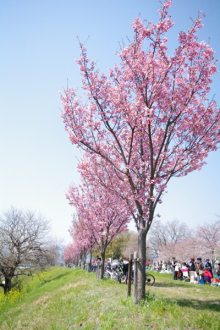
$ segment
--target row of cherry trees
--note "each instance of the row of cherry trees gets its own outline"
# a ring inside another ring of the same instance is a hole
[[[117,195],[113,193],[109,193],[109,191],[95,181],[90,182],[89,179],[82,176],[82,183],[79,187],[71,186],[67,195],[68,198],[71,205],[75,207],[76,211],[76,215],[73,219],[70,233],[74,241],[74,246],[68,247],[68,251],[73,251],[74,248],[77,255],[84,258],[86,253],[89,252],[91,257],[93,247],[98,247],[101,255],[101,278],[103,278],[104,265],[105,261],[105,253],[106,249],[115,237],[119,234],[127,230],[127,225],[130,215],[125,203],[121,202]]]
[[[119,52],[121,63],[109,71],[109,76],[100,73],[96,68],[96,63],[89,60],[84,44],[80,43],[81,57],[77,62],[81,71],[84,94],[87,98],[86,103],[77,94],[76,89],[70,88],[66,89],[61,97],[64,110],[62,116],[71,143],[84,150],[84,156],[79,168],[83,182],[80,188],[72,187],[68,195],[71,204],[77,208],[78,222],[73,224],[74,231],[79,227],[77,235],[73,234],[75,240],[85,241],[80,232],[88,231],[90,237],[88,245],[98,244],[102,254],[110,236],[113,234],[105,223],[117,215],[117,220],[122,229],[128,219],[133,218],[137,227],[139,260],[138,267],[138,300],[145,299],[146,236],[156,215],[156,206],[161,202],[169,181],[173,177],[182,177],[195,170],[200,170],[205,163],[204,160],[210,151],[217,150],[217,145],[220,141],[220,112],[215,101],[208,99],[212,75],[217,72],[214,52],[208,43],[198,41],[197,32],[202,26],[202,16],[200,12],[188,32],[181,31],[178,36],[178,45],[173,54],[168,53],[167,39],[165,35],[173,25],[168,11],[173,1],[167,0],[159,8],[159,20],[157,24],[143,22],[138,16],[132,24],[134,35],[133,40]],[[95,232],[97,228],[102,238],[97,239]]]

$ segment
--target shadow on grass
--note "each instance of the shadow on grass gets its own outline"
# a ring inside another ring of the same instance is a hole
[[[163,298],[163,302],[170,304],[176,304],[181,307],[194,308],[192,309],[199,310],[208,310],[220,312],[220,299],[208,300],[204,300],[206,299],[202,298],[203,295],[204,298],[205,291],[201,291],[202,296],[200,297],[196,298],[198,297],[189,298],[191,297],[183,298]],[[177,280],[173,281],[161,282],[157,282],[157,278],[156,281],[153,287],[164,288],[174,288],[177,293],[179,289],[184,288],[190,289],[194,290],[195,286],[191,283]],[[206,285],[196,285],[197,290],[198,289],[202,289],[206,287],[208,288],[208,286]],[[219,287],[215,289],[220,293]]]
[[[178,281],[168,282],[157,282],[156,280],[154,286],[157,287],[175,287],[173,288],[178,287],[189,287],[189,285],[192,285],[188,282],[184,282],[177,280]]]
[[[213,311],[220,312],[220,302],[219,300],[215,300],[203,301],[195,299],[185,299],[181,298],[183,299],[164,299],[165,302],[170,303],[175,303],[181,307],[194,308],[192,309],[199,310],[209,310]]]

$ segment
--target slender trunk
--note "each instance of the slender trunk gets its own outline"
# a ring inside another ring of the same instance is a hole
[[[89,266],[91,270],[92,259],[92,256],[93,250],[91,246],[90,253]]]
[[[212,251],[212,258],[211,262],[213,273],[214,275],[215,271],[215,266],[214,268],[215,264],[215,260],[214,251]]]
[[[5,294],[10,291],[11,291],[11,282],[12,278],[10,277],[5,277],[4,293]]]
[[[137,288],[137,299],[138,301],[146,299],[145,298],[145,277],[146,257],[146,233],[144,229],[139,229],[138,234],[138,254],[140,261],[139,259],[138,266],[138,278],[137,283],[138,281]]]
[[[105,248],[101,253],[101,267],[100,272],[101,270],[100,277],[102,280],[103,278],[104,272],[105,258]]]
[[[83,270],[85,269],[85,265],[86,259],[85,249],[84,249],[82,257],[82,262],[81,266]]]
[[[132,270],[132,266],[133,254],[129,254],[129,267],[128,272],[127,283],[128,287],[127,292],[127,296],[128,298],[131,294],[131,280]]]

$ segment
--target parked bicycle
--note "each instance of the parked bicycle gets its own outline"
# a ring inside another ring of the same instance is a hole
[[[108,263],[105,268],[103,276],[107,279],[111,279],[110,278],[117,282],[119,278],[119,273],[116,268],[118,267],[111,267],[111,265],[112,264]]]
[[[116,282],[122,283],[126,283],[127,285],[128,275],[128,264],[115,264],[117,263],[112,264],[108,263],[106,266],[103,274],[106,279],[112,279]],[[155,277],[151,274],[146,271],[146,276],[145,281],[146,285],[152,286],[155,282]],[[133,283],[134,273],[134,272],[132,269],[131,283]]]
[[[151,274],[150,274],[147,272],[145,272],[146,276],[145,281],[146,284],[151,286],[154,285],[155,281],[155,277]]]
[[[155,277],[151,274],[147,272],[144,273],[146,274],[145,281],[146,285],[152,286],[153,284],[154,286],[155,281]],[[133,283],[134,277],[134,272],[132,269],[131,283]],[[127,285],[128,275],[127,273],[125,282]]]

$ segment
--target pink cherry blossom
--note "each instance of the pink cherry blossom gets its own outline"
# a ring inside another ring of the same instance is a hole
[[[171,5],[172,1],[164,1],[159,11],[159,20],[157,24],[149,23],[145,25],[138,16],[132,24],[134,31],[134,38],[119,54],[121,62],[119,66],[115,65],[108,76],[100,73],[96,68],[96,63],[89,60],[84,46],[80,43],[81,57],[77,62],[81,71],[83,87],[87,97],[87,103],[77,96],[75,89],[66,89],[61,97],[64,110],[62,116],[70,141],[85,151],[87,162],[96,164],[92,171],[96,171],[94,180],[102,181],[103,167],[109,175],[109,180],[105,187],[109,191],[119,195],[122,201],[126,201],[128,209],[135,221],[139,235],[139,254],[140,260],[138,274],[138,299],[143,299],[145,295],[144,272],[146,260],[146,235],[150,228],[158,202],[161,202],[169,181],[173,177],[182,177],[195,170],[200,170],[205,163],[205,159],[210,151],[215,151],[220,140],[220,112],[214,99],[208,100],[212,75],[218,72],[212,48],[207,43],[198,41],[197,32],[202,26],[202,19],[199,14],[188,31],[181,31],[178,36],[178,46],[172,55],[168,53],[166,33],[174,26],[167,11]]]

